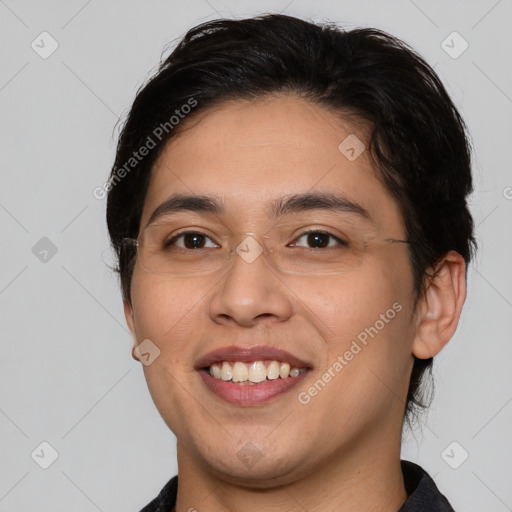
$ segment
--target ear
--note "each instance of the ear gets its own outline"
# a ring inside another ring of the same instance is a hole
[[[133,360],[139,361],[135,353],[135,350],[137,346],[137,341],[135,329],[135,323],[133,309],[131,305],[125,300],[123,303],[125,318],[128,326],[133,338],[133,343],[131,352]]]
[[[450,251],[443,258],[437,266],[433,276],[429,280],[424,295],[419,301],[417,308],[417,326],[416,333],[411,352],[419,359],[427,359],[438,354],[451,338],[455,332],[466,296],[466,277],[465,272],[466,266],[463,257],[455,251]]]

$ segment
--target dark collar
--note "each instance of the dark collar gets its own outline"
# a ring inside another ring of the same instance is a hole
[[[419,512],[423,511],[434,512],[455,512],[443,494],[441,494],[435,483],[428,473],[423,468],[416,464],[405,460],[401,460],[401,466],[404,479],[404,483],[408,497],[406,501],[399,510],[398,512]]]
[[[426,471],[418,465],[409,461],[401,460],[401,467],[404,479],[404,484],[408,495],[408,499],[397,512],[455,512],[443,494],[441,494],[433,480]],[[172,512],[176,502],[178,482],[178,477],[176,476],[167,482],[157,497],[139,512]]]

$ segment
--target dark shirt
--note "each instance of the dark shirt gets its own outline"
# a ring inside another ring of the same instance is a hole
[[[404,483],[408,497],[406,501],[397,512],[455,512],[443,494],[441,494],[431,477],[418,465],[409,461],[401,460],[401,466],[404,479]],[[178,483],[178,478],[176,475],[164,486],[159,495],[139,512],[172,512],[176,502]]]

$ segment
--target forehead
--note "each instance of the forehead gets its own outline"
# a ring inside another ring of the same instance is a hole
[[[355,160],[349,159],[342,143],[347,139],[353,145],[358,140],[366,145],[369,129],[361,124],[350,124],[338,114],[296,96],[278,95],[254,101],[239,100],[227,102],[204,112],[184,125],[184,129],[169,141],[154,165],[142,217],[143,226],[157,207],[173,194],[211,195],[222,199],[225,215],[231,216],[241,223],[258,219],[263,220],[270,210],[269,205],[278,197],[294,194],[315,193],[341,194],[348,199],[363,206],[381,226],[400,228],[402,223],[397,205],[375,174],[365,149]]]

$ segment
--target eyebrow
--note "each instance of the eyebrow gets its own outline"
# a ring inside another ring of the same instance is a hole
[[[342,195],[330,193],[304,193],[284,196],[280,197],[273,201],[268,212],[269,216],[276,218],[288,214],[316,210],[329,210],[355,214],[367,220],[372,220],[370,214],[364,207]],[[174,194],[161,203],[152,213],[146,226],[154,222],[161,217],[185,211],[221,215],[225,213],[223,201],[214,196],[198,195]]]

